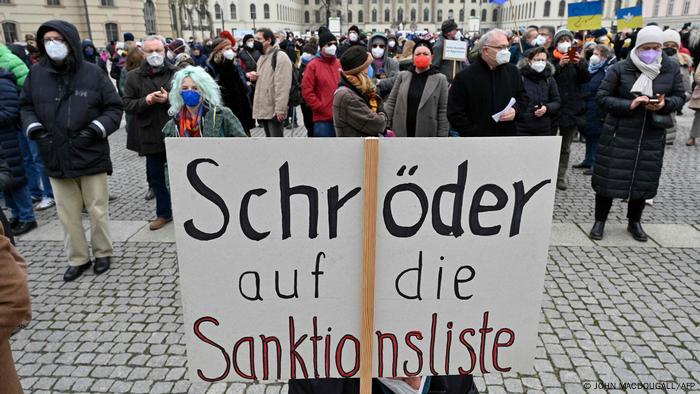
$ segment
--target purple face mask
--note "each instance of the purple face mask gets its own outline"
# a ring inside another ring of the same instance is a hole
[[[643,62],[647,64],[653,63],[657,58],[660,54],[660,51],[656,50],[642,50],[644,51],[639,51],[638,54],[639,59]]]

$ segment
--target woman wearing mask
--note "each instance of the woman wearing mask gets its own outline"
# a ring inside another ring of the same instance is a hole
[[[242,71],[238,66],[236,60],[236,54],[230,41],[225,38],[217,38],[212,42],[213,48],[207,61],[206,70],[214,79],[218,84],[221,89],[221,96],[224,106],[230,109],[241,122],[247,135],[250,135],[250,130],[255,127],[255,123],[252,117],[252,110],[248,97],[249,93],[249,89]]]
[[[313,111],[313,137],[335,137],[335,130],[333,124],[333,98],[340,79],[340,62],[336,56],[337,46],[337,41],[334,35],[328,30],[323,28],[319,35],[320,56],[309,63],[305,70],[302,82],[302,95],[305,103]]]
[[[668,29],[664,31],[663,52],[671,58],[675,59],[679,62],[681,75],[686,97],[686,101],[690,99],[692,91],[692,76],[691,72],[692,66],[692,58],[687,54],[679,52],[681,41],[680,34],[676,31],[672,29]],[[675,140],[677,128],[676,125],[676,113],[671,114],[674,123],[673,127],[667,130],[666,139],[666,144],[672,145]],[[677,114],[681,114],[679,110]]]
[[[340,84],[334,96],[333,105],[333,120],[337,137],[358,137],[377,136],[385,131],[387,118],[385,113],[380,111],[381,100],[378,95],[375,87],[368,75],[368,69],[373,60],[372,55],[367,53],[365,48],[361,46],[351,46],[343,55],[340,60],[342,71]]]
[[[589,60],[588,70],[591,75],[591,80],[583,86],[583,90],[586,109],[585,118],[586,122],[580,130],[586,141],[585,158],[581,163],[574,166],[576,168],[585,168],[584,175],[592,175],[592,169],[595,164],[595,157],[600,136],[603,131],[603,124],[605,113],[601,109],[596,100],[596,95],[601,84],[609,68],[617,62],[611,48],[605,45],[596,45]]]
[[[394,58],[399,53],[399,48],[395,34],[389,34],[388,38],[387,51],[389,57]]]
[[[171,91],[169,95],[170,108],[168,112],[172,117],[165,125],[163,131],[165,137],[246,137],[245,130],[237,118],[227,107],[223,106],[219,89],[215,81],[201,67],[188,67],[177,72],[174,77]]]
[[[552,119],[559,111],[561,102],[556,82],[553,77],[554,67],[547,59],[547,50],[542,47],[537,47],[526,52],[526,57],[520,60],[517,65],[522,76],[523,83],[529,99],[528,105],[524,112],[520,115],[516,123],[517,136],[540,136],[552,134]]]
[[[571,144],[578,130],[584,123],[585,106],[583,100],[582,86],[590,80],[587,61],[577,52],[571,50],[573,43],[573,35],[569,30],[563,29],[556,33],[553,40],[554,48],[552,52],[552,61],[555,67],[555,78],[561,99],[561,108],[556,120],[553,125],[553,132],[558,128],[559,133],[562,137],[558,175],[556,187],[560,190],[566,190],[568,186],[566,178],[566,174],[569,164]]]
[[[619,62],[609,69],[597,93],[597,99],[602,110],[608,113],[604,125],[604,132],[600,139],[593,175],[592,186],[595,192],[595,223],[590,232],[590,237],[597,240],[602,239],[606,220],[614,198],[628,199],[628,230],[637,241],[646,242],[647,237],[640,224],[646,199],[653,198],[656,194],[662,167],[665,144],[665,131],[670,121],[670,114],[682,107],[684,103],[684,92],[678,62],[662,54],[663,32],[659,27],[651,25],[644,28],[638,33],[636,45],[625,61]]]
[[[449,128],[446,114],[448,93],[448,85],[446,77],[436,68],[431,67],[432,57],[432,46],[426,41],[421,41],[416,44],[412,55],[414,64],[410,71],[401,71],[396,79],[392,90],[384,106],[389,122],[389,127],[395,132],[397,137],[447,137]]]

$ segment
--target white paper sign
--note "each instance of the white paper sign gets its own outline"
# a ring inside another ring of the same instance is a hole
[[[454,60],[463,61],[466,59],[467,49],[467,42],[459,40],[444,40],[443,60]]]
[[[359,377],[364,141],[360,139],[229,139],[166,139],[173,204],[190,379],[197,381],[261,380],[315,377]],[[532,370],[550,232],[560,137],[521,138],[383,139],[380,143],[378,190],[374,376],[437,375]]]
[[[341,18],[337,17],[332,17],[328,18],[328,23],[329,29],[332,33],[336,34],[340,34],[341,32]]]

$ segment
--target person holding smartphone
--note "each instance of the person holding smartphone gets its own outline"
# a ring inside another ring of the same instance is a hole
[[[578,51],[577,47],[573,45],[574,37],[570,30],[562,29],[555,34],[553,41],[554,46],[551,50],[551,59],[555,69],[554,77],[556,81],[561,100],[561,107],[556,119],[552,123],[553,135],[557,129],[562,138],[558,175],[556,187],[560,190],[566,190],[568,186],[566,178],[566,174],[569,162],[571,144],[579,128],[585,124],[585,105],[583,87],[591,78],[588,68],[588,64]]]

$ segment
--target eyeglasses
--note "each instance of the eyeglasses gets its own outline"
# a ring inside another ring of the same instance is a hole
[[[61,38],[56,37],[54,38],[45,38],[43,41],[44,44],[49,44],[47,43],[52,42],[61,43],[61,44],[65,43],[65,40]]]
[[[495,49],[500,51],[501,50],[508,50],[510,47],[507,45],[502,46],[498,46],[484,45],[487,47]]]
[[[385,45],[381,44],[374,44],[373,43],[372,48],[380,48],[384,49],[385,47]]]

